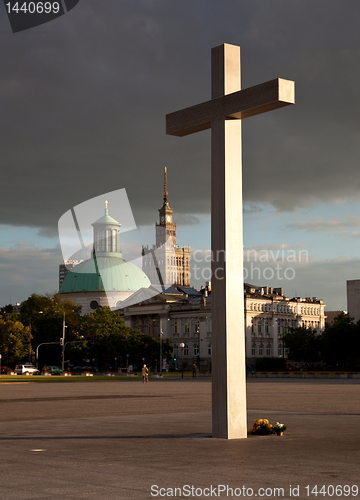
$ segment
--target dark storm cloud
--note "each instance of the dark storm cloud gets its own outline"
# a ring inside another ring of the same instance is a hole
[[[31,295],[35,291],[39,294],[55,294],[58,290],[58,276],[59,262],[61,262],[61,253],[60,248],[56,247],[46,249],[34,246],[26,243],[22,243],[12,247],[0,248],[0,273],[2,286],[0,292],[0,303],[3,305],[24,300]]]
[[[339,216],[332,219],[326,219],[323,217],[318,216],[316,217],[308,217],[307,220],[300,222],[296,222],[290,223],[286,225],[286,229],[293,230],[304,230],[313,232],[317,232],[322,231],[322,232],[337,231],[342,230],[345,228],[350,228],[359,227],[360,223],[360,216],[351,216],[341,217]]]
[[[126,187],[137,224],[152,223],[162,202],[163,166],[168,167],[170,205],[179,213],[206,213],[210,211],[210,132],[181,139],[165,136],[165,113],[210,99],[210,48],[224,42],[240,45],[242,50],[243,88],[278,77],[296,80],[296,105],[244,121],[244,199],[255,206],[265,202],[285,211],[336,198],[350,199],[359,197],[360,175],[357,163],[360,152],[360,128],[357,115],[360,99],[358,93],[360,46],[358,30],[360,7],[357,0],[346,1],[346,8],[336,0],[293,0],[221,0],[161,1],[129,0],[110,2],[89,0],[82,2],[69,14],[51,23],[22,33],[12,34],[6,18],[2,16],[0,23],[1,46],[0,71],[1,108],[0,118],[1,170],[0,223],[41,227],[43,234],[52,234],[60,216],[73,206],[106,192]]]

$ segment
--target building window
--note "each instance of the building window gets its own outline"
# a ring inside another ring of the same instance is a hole
[[[189,333],[190,331],[190,324],[189,320],[186,320],[184,326],[184,333]]]
[[[258,333],[261,333],[262,331],[262,322],[259,318],[258,323]]]
[[[271,345],[269,344],[267,344],[266,351],[266,355],[269,356],[271,355]]]
[[[116,230],[113,230],[112,233],[112,250],[113,252],[117,252],[118,251],[117,244],[117,234]]]
[[[189,352],[189,349],[187,344],[186,343],[183,349],[183,352],[184,356],[188,356]]]
[[[251,351],[251,355],[254,356],[256,355],[256,346],[254,342],[252,345]]]
[[[265,333],[269,333],[269,320],[267,319],[265,319]]]
[[[212,347],[211,343],[208,343],[207,348],[207,352],[208,356],[211,356],[212,354]]]
[[[101,231],[101,249],[102,251],[106,251],[105,245],[105,241],[106,235],[105,231]]]
[[[207,331],[208,333],[212,332],[212,320],[213,319],[209,318],[207,320]]]
[[[179,321],[175,321],[174,324],[174,334],[179,334],[180,332],[180,326]]]
[[[279,344],[278,347],[278,356],[282,356],[282,344]]]
[[[194,328],[195,326],[195,333],[199,333],[200,329],[200,322],[201,321],[197,320],[195,322]]]
[[[194,344],[193,350],[193,354],[194,356],[198,356],[199,353],[199,349],[198,344]]]
[[[259,349],[259,355],[262,356],[263,354],[263,346],[264,345],[260,344]]]

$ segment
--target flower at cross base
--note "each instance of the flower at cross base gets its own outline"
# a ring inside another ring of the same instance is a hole
[[[284,432],[287,428],[284,424],[277,422],[273,427],[274,432],[278,434]]]
[[[285,431],[287,427],[285,425],[278,422],[274,425],[270,424],[268,419],[256,419],[255,417],[255,422],[251,428],[249,432],[250,435],[268,435],[275,434],[279,435]]]

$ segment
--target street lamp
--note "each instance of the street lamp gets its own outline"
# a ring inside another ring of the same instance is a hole
[[[45,342],[47,343],[42,343],[37,346],[36,351],[36,358],[35,356],[36,362],[36,368],[38,368],[38,355],[39,347],[43,345],[58,344],[58,342]]]
[[[179,344],[182,350],[182,373],[181,377],[183,378],[183,358],[185,343],[181,343]]]
[[[63,312],[63,323],[62,332],[62,336],[60,339],[60,344],[62,347],[62,370],[63,372],[65,368],[64,367],[65,361],[64,357],[65,347],[65,328],[67,328],[67,326],[65,324],[65,309]],[[57,312],[62,312],[60,311],[54,311]],[[74,310],[70,311],[73,312],[73,311]]]
[[[63,311],[63,321],[62,334],[62,338],[60,338],[60,344],[62,347],[62,371],[64,371],[64,367],[65,361],[64,357],[65,345],[65,331],[66,327],[65,322],[65,311]]]
[[[163,333],[162,328],[162,321],[160,318],[160,334],[159,332],[160,340],[160,375],[162,372],[162,337]]]

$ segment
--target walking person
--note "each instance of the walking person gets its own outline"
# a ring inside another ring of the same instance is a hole
[[[149,371],[147,367],[146,368],[146,364],[144,364],[142,369],[143,383],[148,383],[148,377]]]
[[[193,365],[192,370],[193,374],[193,378],[196,378],[197,368],[196,362],[194,362]]]

